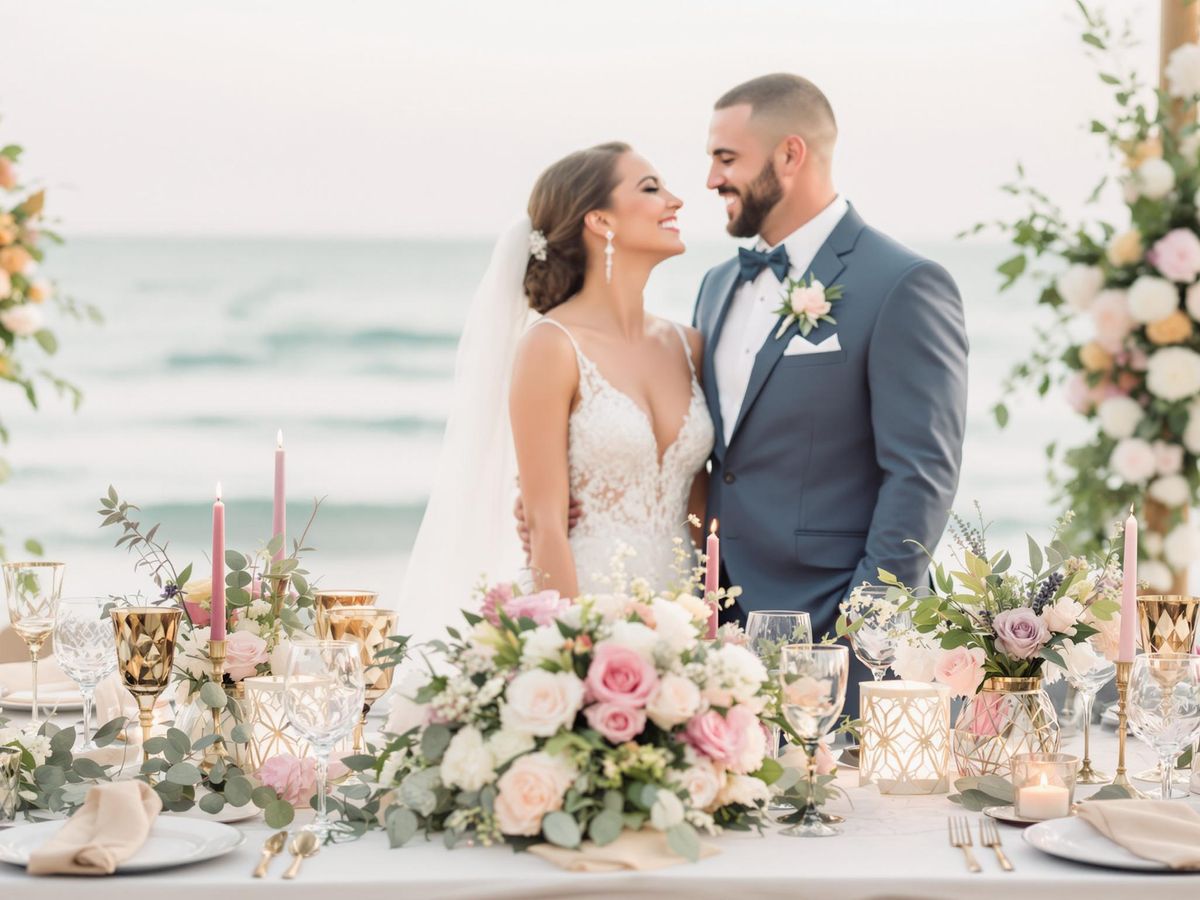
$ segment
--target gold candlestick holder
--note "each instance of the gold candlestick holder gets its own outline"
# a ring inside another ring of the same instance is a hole
[[[225,746],[221,720],[224,708],[212,707],[211,711],[213,732],[215,739],[205,750],[200,766],[201,770],[207,774],[219,763],[224,763],[227,767],[234,764],[234,759]],[[209,640],[209,654],[213,683],[223,689],[223,681],[227,649],[225,640]]]
[[[1132,662],[1116,662],[1116,682],[1118,693],[1118,759],[1116,773],[1111,783],[1124,789],[1134,798],[1146,798],[1144,794],[1134,787],[1127,775],[1126,762],[1126,742],[1128,726],[1127,701]]]

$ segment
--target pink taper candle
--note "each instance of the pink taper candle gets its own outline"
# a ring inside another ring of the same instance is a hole
[[[224,562],[225,552],[225,508],[221,498],[221,486],[218,482],[216,490],[216,501],[213,508],[212,565],[211,622],[211,639],[218,641],[225,640],[226,634],[225,566]]]
[[[1130,514],[1125,522],[1124,556],[1123,561],[1124,575],[1119,638],[1118,662],[1132,662],[1135,655],[1135,638],[1137,623],[1137,564],[1138,542],[1138,523],[1131,506]]]
[[[286,526],[285,458],[283,443],[282,430],[277,433],[277,448],[275,452],[275,469],[274,492],[273,521],[272,535],[276,538],[284,537]],[[285,555],[283,544],[273,557],[277,561],[282,560]]]
[[[720,567],[719,552],[719,539],[717,535],[718,519],[713,519],[710,526],[710,533],[707,539],[706,552],[706,566],[705,589],[706,597],[719,589],[719,571]],[[714,639],[717,633],[719,614],[717,605],[714,600],[710,600],[710,612],[707,629],[707,639]]]

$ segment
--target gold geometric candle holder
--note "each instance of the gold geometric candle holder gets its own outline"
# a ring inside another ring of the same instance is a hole
[[[861,714],[864,722],[861,742],[860,785],[876,784],[882,794],[917,795],[944,793],[949,789],[950,747],[950,688],[943,684],[903,681],[860,683]]]
[[[242,681],[247,722],[252,726],[248,750],[250,772],[256,772],[266,760],[278,755],[285,754],[301,759],[312,756],[310,746],[292,726],[286,712],[284,678],[280,676],[252,676]],[[350,739],[346,736],[333,747],[332,758],[337,759],[350,750]],[[303,679],[293,679],[301,696]]]

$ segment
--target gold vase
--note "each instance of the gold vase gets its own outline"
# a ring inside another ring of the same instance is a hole
[[[118,666],[117,673],[123,685],[133,696],[138,706],[143,735],[143,746],[151,736],[155,704],[159,695],[168,687],[172,669],[181,610],[159,607],[119,607],[111,611],[114,628]]]
[[[1023,753],[1056,753],[1059,746],[1059,726],[1053,705],[1043,689],[1041,677],[993,677],[985,680],[979,692],[962,707],[956,720],[952,738],[955,760],[961,775],[977,777],[987,775],[1010,776],[1012,755]]]

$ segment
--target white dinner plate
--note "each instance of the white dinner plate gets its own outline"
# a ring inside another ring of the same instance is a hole
[[[117,866],[116,873],[142,872],[187,865],[219,857],[238,847],[246,839],[240,831],[226,824],[180,817],[163,816],[157,819],[144,846],[128,860]],[[46,841],[65,825],[65,821],[53,821],[18,826],[0,833],[0,861],[22,866],[27,865],[31,852]]]
[[[1037,849],[1057,857],[1096,866],[1143,871],[1166,872],[1173,871],[1166,864],[1140,857],[1111,841],[1082,819],[1073,817],[1046,821],[1031,826],[1024,831],[1024,839]]]
[[[76,688],[62,691],[39,691],[38,703],[43,710],[73,711],[82,710],[82,697]],[[27,691],[15,691],[8,694],[0,695],[0,709],[9,709],[17,711],[32,711],[32,694]]]

